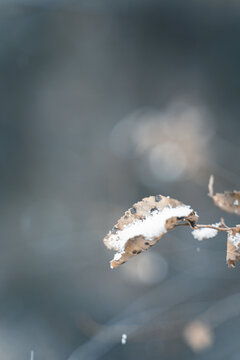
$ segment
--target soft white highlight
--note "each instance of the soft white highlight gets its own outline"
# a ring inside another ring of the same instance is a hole
[[[192,232],[193,237],[198,240],[201,241],[205,239],[213,238],[214,237],[218,234],[218,230],[209,228],[201,228],[193,231]],[[215,223],[217,224],[212,224],[212,226],[218,227],[222,224],[220,223]]]
[[[126,334],[122,334],[121,342],[123,345],[126,344],[127,340],[127,335]]]
[[[183,332],[183,336],[185,341],[193,351],[198,352],[204,351],[205,350],[212,346],[214,341],[214,334],[212,329],[209,324],[206,323],[200,320],[196,320],[186,326]]]

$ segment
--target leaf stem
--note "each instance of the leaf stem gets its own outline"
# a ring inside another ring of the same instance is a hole
[[[198,224],[194,226],[193,229],[195,230],[201,228],[209,228],[214,229],[218,231],[223,231],[227,232],[234,229],[235,228],[230,228],[224,224],[224,228],[221,224],[220,226],[221,227],[219,227],[212,225],[198,225]]]

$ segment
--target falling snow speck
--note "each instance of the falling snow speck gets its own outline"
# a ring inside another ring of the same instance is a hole
[[[122,334],[121,342],[123,345],[126,344],[127,340],[127,335],[126,334]]]

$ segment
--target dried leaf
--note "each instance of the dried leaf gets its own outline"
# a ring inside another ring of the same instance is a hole
[[[227,245],[227,253],[226,260],[229,268],[230,267],[234,267],[237,265],[236,264],[240,258],[240,225],[237,225],[235,228],[228,232]]]
[[[240,214],[240,191],[235,190],[231,192],[232,191],[226,191],[223,193],[216,193],[214,196],[214,188],[213,190],[214,182],[214,178],[212,174],[209,180],[209,182],[208,189],[209,187],[209,194],[208,194],[213,200],[216,206],[217,206],[223,210],[230,213]]]
[[[186,343],[190,346],[193,351],[198,352],[202,351],[210,347],[213,343],[214,339],[214,335],[212,331],[212,330],[208,324],[200,320],[196,320],[188,324],[184,330],[183,336]]]
[[[117,251],[113,259],[110,263],[112,269],[127,261],[130,258],[137,255],[157,243],[160,238],[169,230],[171,230],[180,225],[189,225],[194,226],[198,218],[197,214],[188,206],[185,205],[177,200],[167,197],[158,195],[145,198],[141,201],[133,205],[133,207],[126,212],[124,216],[120,218],[118,222],[104,239],[105,245],[110,249]]]

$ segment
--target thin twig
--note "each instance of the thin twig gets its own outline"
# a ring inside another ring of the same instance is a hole
[[[224,231],[226,232],[234,229],[236,228],[231,228],[227,227],[224,223],[225,227],[219,227],[212,225],[196,225],[192,228],[195,230],[195,229],[204,228],[209,228],[214,229],[218,231]]]

